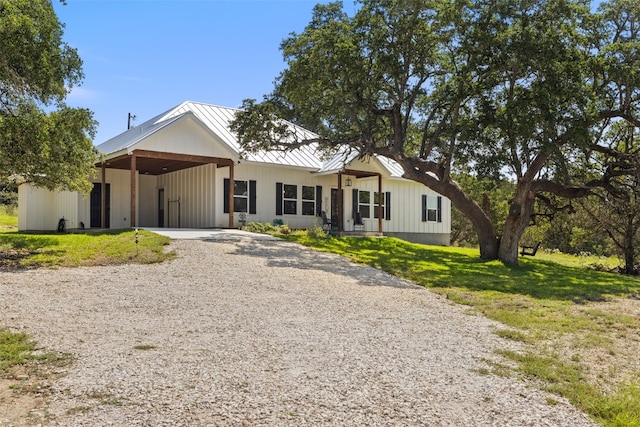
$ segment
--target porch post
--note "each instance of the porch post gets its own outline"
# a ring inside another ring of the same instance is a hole
[[[382,192],[382,176],[380,173],[378,176],[378,229],[378,233],[382,233],[382,224],[383,226],[382,217],[383,211],[382,206],[383,208],[382,203],[384,200],[384,196]]]
[[[104,229],[106,228],[106,169],[104,161],[101,166],[101,228]]]
[[[342,178],[342,173],[338,171],[338,231],[342,232],[343,230],[344,232],[343,225],[343,201]]]
[[[228,193],[229,201],[229,228],[234,228],[234,165],[235,164],[231,163],[229,173],[229,189]]]
[[[136,199],[137,201],[136,192],[136,156],[135,151],[131,155],[131,163],[130,167],[131,173],[131,184],[130,182],[131,190],[131,198],[130,202],[131,204],[130,221],[131,227],[136,227]]]

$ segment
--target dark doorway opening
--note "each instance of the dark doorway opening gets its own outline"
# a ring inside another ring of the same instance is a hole
[[[101,228],[102,226],[101,222],[102,202],[102,183],[95,183],[90,194],[90,228]],[[110,228],[110,184],[106,184],[106,221],[105,228]]]
[[[158,190],[158,227],[164,227],[164,222],[165,202],[165,196],[164,189],[162,188]]]

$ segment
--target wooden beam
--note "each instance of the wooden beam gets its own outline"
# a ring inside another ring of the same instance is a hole
[[[234,228],[234,165],[233,162],[230,166],[229,177],[229,215],[229,228]]]
[[[136,154],[134,151],[131,156],[131,162],[130,166],[131,176],[131,184],[130,182],[131,190],[131,195],[130,204],[131,202],[130,220],[131,228],[136,226],[136,204],[137,199],[136,194]]]
[[[346,175],[351,175],[355,177],[356,178],[362,178],[371,177],[379,175],[381,175],[377,172],[373,172],[365,171],[350,169],[345,169],[341,172]]]
[[[102,163],[101,168],[101,228],[104,229],[106,228],[106,167],[104,163]]]
[[[206,164],[214,163],[220,166],[231,166],[235,163],[232,159],[206,156],[172,153],[143,150],[134,150],[133,152],[138,157],[143,158],[167,160],[181,161],[188,162]]]

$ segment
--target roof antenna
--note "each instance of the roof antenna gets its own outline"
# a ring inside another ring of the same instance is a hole
[[[131,127],[131,121],[136,119],[136,116],[130,113],[128,113],[128,125],[127,129],[130,129]]]

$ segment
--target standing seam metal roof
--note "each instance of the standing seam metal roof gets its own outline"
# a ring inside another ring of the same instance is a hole
[[[148,120],[97,146],[98,150],[108,156],[126,149],[133,149],[136,144],[152,134],[188,114],[192,114],[234,152],[247,161],[262,163],[301,167],[320,172],[331,172],[340,170],[358,156],[356,152],[347,155],[343,152],[339,152],[330,159],[323,163],[316,145],[312,144],[289,152],[263,151],[252,153],[243,152],[235,135],[231,132],[229,125],[238,111],[241,111],[237,109],[190,101],[187,101]],[[400,177],[403,173],[402,168],[393,160],[377,156],[381,163],[389,172],[393,176]],[[303,138],[309,139],[317,138],[316,134],[291,123],[289,124],[295,132],[301,134]]]

